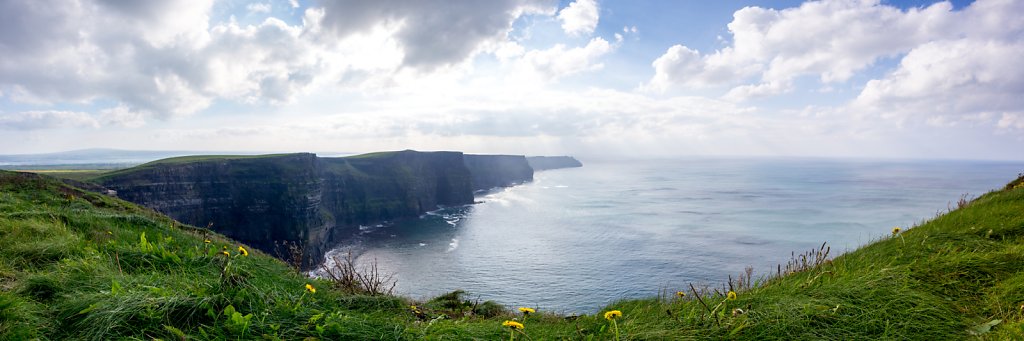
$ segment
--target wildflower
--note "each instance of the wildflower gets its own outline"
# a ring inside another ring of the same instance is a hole
[[[518,330],[520,330],[524,329],[524,325],[521,323],[515,321],[507,320],[502,323],[502,326],[507,327],[511,329]]]
[[[109,235],[112,235],[112,231],[109,230],[105,232]]]
[[[676,295],[678,298],[682,298],[686,296],[686,293],[682,291],[678,291],[677,290]]]
[[[525,315],[532,314],[530,313],[535,313],[535,309],[527,307],[521,307],[517,309]]]
[[[604,313],[604,318],[610,321],[613,326],[615,334],[615,339],[616,341],[620,340],[620,335],[616,320],[618,318],[622,316],[621,311],[617,310],[612,310]]]
[[[244,247],[240,246],[239,245],[238,250],[242,256],[248,256],[248,252]]]
[[[900,233],[901,232],[901,228],[899,226],[892,228],[892,235],[894,235],[894,236]]]
[[[733,300],[737,299],[737,294],[733,291],[729,291],[727,294],[727,300]]]
[[[316,291],[315,287],[308,283],[306,284],[305,285],[305,290],[309,292],[310,293],[315,293]]]
[[[211,242],[211,240],[207,239],[205,240],[204,241],[205,244],[210,244]]]
[[[223,250],[227,250],[228,249],[227,245],[223,245],[222,248]]]
[[[230,256],[230,253],[227,251],[222,251],[221,254],[223,254],[225,256]]]

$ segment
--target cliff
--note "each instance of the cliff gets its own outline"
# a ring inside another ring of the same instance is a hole
[[[93,181],[117,192],[118,197],[153,209],[184,223],[197,226],[212,226],[213,230],[282,258],[286,249],[277,246],[283,242],[304,245],[307,265],[318,263],[322,255],[341,238],[351,235],[358,226],[414,217],[443,206],[463,205],[473,203],[473,192],[532,181],[533,169],[526,157],[515,155],[465,155],[459,152],[420,152],[406,151],[374,153],[340,158],[321,158],[309,153],[245,156],[193,156],[165,159],[102,175]],[[566,157],[543,158],[542,166],[551,167],[567,164]]]
[[[533,170],[538,171],[553,169],[566,168],[582,167],[582,163],[571,156],[532,156],[526,158],[530,166]]]
[[[519,155],[478,155],[466,154],[464,157],[464,163],[471,175],[472,187],[475,190],[486,190],[498,187],[505,187],[528,182],[533,180],[533,169],[529,164],[526,157]]]
[[[473,202],[470,175],[462,160],[462,153],[401,151],[369,154],[344,158],[319,158],[309,153],[256,156],[208,156],[165,159],[103,176],[96,180],[107,187],[116,190],[119,197],[153,209],[188,224],[206,226],[211,223],[214,230],[273,254],[280,253],[275,244],[283,241],[300,243],[306,247],[307,263],[315,263],[335,239],[359,225],[417,216],[441,205],[461,205]]]

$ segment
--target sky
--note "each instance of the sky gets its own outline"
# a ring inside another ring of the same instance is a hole
[[[843,0],[806,1],[496,0],[379,0],[375,1],[243,0],[0,0],[0,154],[42,153],[89,148],[287,152],[363,152],[405,149],[593,157],[747,156],[1024,160],[1024,0],[935,1]]]

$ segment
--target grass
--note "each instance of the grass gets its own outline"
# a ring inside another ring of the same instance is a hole
[[[189,163],[199,161],[230,160],[241,159],[254,159],[269,158],[299,154],[297,153],[286,153],[282,154],[245,155],[196,155],[167,158],[154,161],[143,164],[142,166],[148,165],[165,164],[176,164]]]
[[[203,162],[212,162],[226,160],[246,160],[271,159],[301,154],[303,153],[292,153],[288,154],[243,155],[196,155],[167,158],[153,161],[129,168],[120,169],[83,178],[82,181],[101,182],[105,178],[121,175],[138,173],[158,167],[169,165],[185,165],[190,163]]]
[[[721,288],[699,290],[684,283],[673,289],[687,293],[682,299],[673,295],[616,302],[590,316],[561,316],[540,311],[527,317],[489,302],[469,302],[465,293],[455,292],[421,303],[399,297],[344,294],[329,282],[304,278],[280,261],[249,248],[250,256],[239,256],[238,244],[221,236],[178,223],[154,212],[114,198],[78,190],[44,176],[0,171],[0,340],[47,339],[375,339],[496,340],[509,338],[539,340],[613,340],[617,329],[623,340],[686,339],[1023,339],[1024,335],[1024,188],[1020,178],[1003,190],[990,193],[919,226],[908,229],[832,259],[817,256],[825,250],[812,250],[807,259],[798,256],[787,270],[772,278],[732,281]],[[524,323],[522,334],[501,326],[508,319]],[[614,325],[602,316],[609,310],[622,311]],[[734,301],[724,297],[730,286],[739,294]],[[316,293],[306,292],[305,284],[315,285]],[[219,254],[226,247],[230,257]]]
[[[47,175],[52,177],[79,181],[87,181],[102,175],[111,171],[112,170],[100,169],[41,169],[39,170],[25,170],[28,172]]]

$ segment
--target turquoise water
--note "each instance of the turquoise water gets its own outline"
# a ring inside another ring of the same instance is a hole
[[[962,194],[978,195],[1004,185],[1024,170],[1024,163],[961,161],[860,161],[817,159],[705,159],[617,162],[584,162],[586,167],[538,172],[532,183],[480,195],[478,204],[435,211],[417,220],[364,229],[336,251],[354,250],[362,264],[376,259],[382,271],[396,274],[398,294],[423,299],[461,288],[473,297],[513,306],[530,306],[563,313],[590,313],[618,299],[656,296],[660,290],[676,291],[689,283],[717,285],[753,266],[756,275],[774,272],[778,264],[788,261],[791,253],[809,250],[827,242],[835,253],[855,248],[887,234],[893,226],[911,226],[953,207]]]

